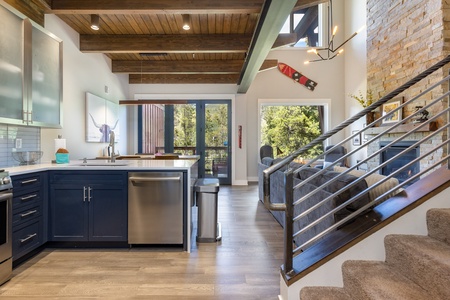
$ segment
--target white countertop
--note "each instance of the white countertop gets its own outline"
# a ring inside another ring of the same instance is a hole
[[[83,164],[83,160],[72,160],[67,164],[45,163],[12,167],[6,167],[5,170],[9,172],[10,175],[18,175],[41,171],[56,170],[74,170],[78,171],[87,170],[116,170],[135,171],[137,170],[142,171],[149,170],[147,171],[172,170],[189,170],[197,161],[197,159],[172,159],[168,160],[160,159],[146,159],[118,160],[114,163],[103,160],[88,160],[87,164]]]

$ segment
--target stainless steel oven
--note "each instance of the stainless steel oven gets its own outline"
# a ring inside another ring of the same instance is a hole
[[[8,173],[3,170],[0,170],[0,284],[3,284],[11,278],[12,270],[12,200],[13,196],[12,191],[12,184],[11,179]]]

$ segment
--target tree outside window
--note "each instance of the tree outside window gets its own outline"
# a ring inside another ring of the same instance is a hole
[[[286,156],[291,153],[310,143],[314,139],[321,135],[319,111],[319,106],[285,105],[276,106],[272,105],[263,105],[261,113],[261,140],[263,145],[266,144],[272,146],[277,151],[274,151],[275,157],[281,157]],[[317,156],[323,152],[323,145],[316,145],[305,154],[302,158],[312,158]]]

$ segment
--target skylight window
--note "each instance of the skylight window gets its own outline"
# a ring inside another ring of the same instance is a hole
[[[319,32],[321,25],[319,22],[319,5],[312,7],[301,9],[290,14],[284,24],[280,32],[285,34],[290,33],[297,33],[297,42],[291,47],[315,47],[320,46],[319,41]]]

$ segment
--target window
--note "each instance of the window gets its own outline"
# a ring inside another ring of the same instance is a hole
[[[292,12],[290,16],[287,19],[280,33],[297,33],[297,43],[294,44],[293,47],[318,47],[323,45],[320,41],[320,32],[324,27],[321,23],[320,12],[322,11],[322,7],[323,3],[318,5],[302,9]]]
[[[261,111],[261,139],[262,145],[269,145],[275,147],[275,156],[285,156],[295,151],[308,144],[313,140],[322,134],[321,124],[323,124],[323,106],[285,105],[263,105]],[[324,152],[322,145],[317,145],[308,151],[304,158],[313,158]]]

